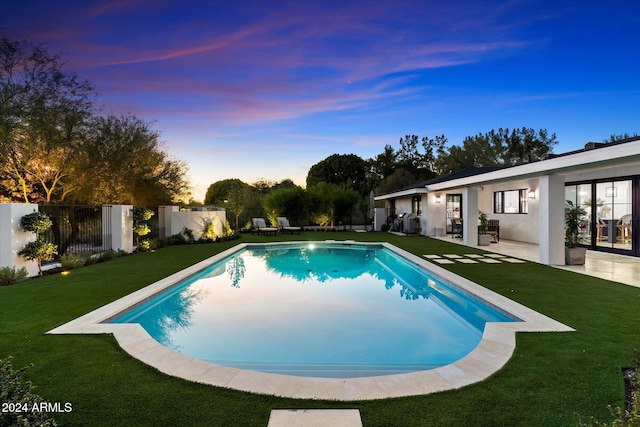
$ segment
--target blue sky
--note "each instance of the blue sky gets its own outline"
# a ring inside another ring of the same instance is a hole
[[[100,1],[0,0],[0,29],[11,37],[42,42],[54,53],[62,53],[68,68],[94,84],[107,113],[132,114],[154,123],[170,153],[188,164],[196,200],[201,200],[208,185],[224,178],[239,178],[250,184],[262,178],[279,181],[288,177],[303,185],[310,166],[335,153],[358,155],[366,159],[381,153],[387,143],[395,147],[405,134],[424,136],[446,135],[450,143],[460,144],[465,136],[500,128],[529,127],[557,133],[556,153],[578,149],[590,141],[601,141],[613,133],[640,132],[640,1],[440,1],[412,0],[272,1],[201,1],[125,0]]]

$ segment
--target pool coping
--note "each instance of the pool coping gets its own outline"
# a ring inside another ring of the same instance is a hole
[[[568,332],[574,329],[406,251],[386,242],[328,241],[302,242],[242,243],[143,288],[47,332],[49,334],[113,334],[121,347],[132,356],[166,374],[195,382],[256,393],[303,399],[320,399],[346,401],[391,398],[426,394],[458,388],[484,380],[502,368],[512,356],[516,345],[516,332]],[[343,245],[372,245],[385,247],[427,270],[446,283],[465,290],[487,303],[516,317],[522,321],[503,323],[487,323],[480,343],[471,353],[454,363],[430,370],[410,373],[358,378],[329,378],[301,377],[257,372],[222,366],[195,359],[165,347],[152,338],[139,324],[101,323],[117,316],[126,309],[140,304],[179,281],[240,250],[254,246],[270,245],[328,243]]]

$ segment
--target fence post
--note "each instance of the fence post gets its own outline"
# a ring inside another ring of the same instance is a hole
[[[110,249],[117,250],[123,250],[129,253],[133,252],[133,218],[131,205],[111,205],[109,206],[103,206],[103,224],[106,222],[110,229],[106,231],[104,224],[103,226],[103,234],[110,237]],[[105,216],[109,216],[109,220],[105,222]]]
[[[172,235],[172,212],[179,212],[179,206],[159,206],[158,211],[159,237],[168,237]]]
[[[0,267],[14,267],[18,268],[25,267],[30,276],[38,276],[38,267],[36,261],[27,261],[17,253],[24,248],[27,243],[37,240],[35,233],[27,232],[23,231],[20,226],[20,221],[23,216],[38,210],[38,204],[26,204],[13,203],[9,204],[0,204]]]

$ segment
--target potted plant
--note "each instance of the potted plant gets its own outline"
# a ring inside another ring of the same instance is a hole
[[[488,228],[488,214],[482,211],[478,211],[479,213],[478,239],[478,246],[489,246],[491,241],[491,235],[487,234]]]
[[[581,224],[581,219],[587,212],[581,207],[568,200],[567,199],[565,207],[565,263],[568,265],[583,265],[585,261],[586,248],[578,245],[582,242]]]

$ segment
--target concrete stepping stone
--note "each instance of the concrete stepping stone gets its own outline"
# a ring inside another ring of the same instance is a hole
[[[328,426],[335,427],[363,427],[359,411],[355,409],[285,409],[283,410],[272,410],[267,427],[324,427]]]
[[[433,261],[438,263],[441,264],[455,264],[455,262],[449,259],[433,259]]]

